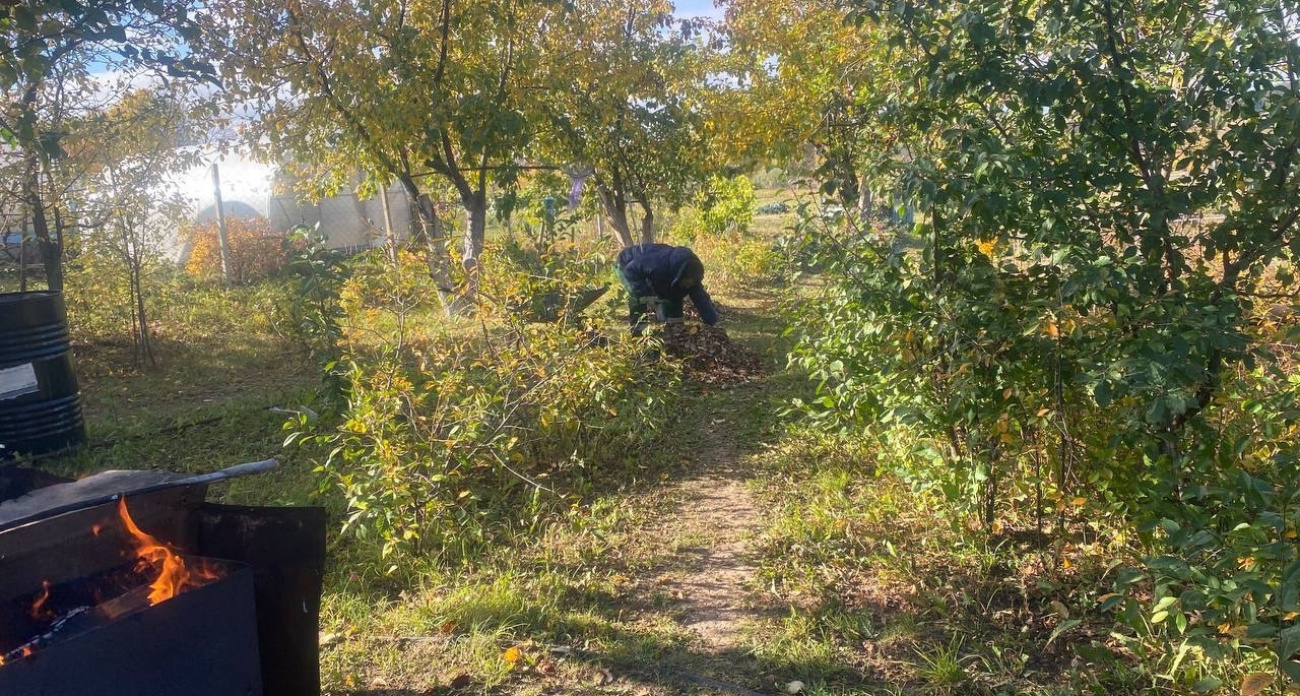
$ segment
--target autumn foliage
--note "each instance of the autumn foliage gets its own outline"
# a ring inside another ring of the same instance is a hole
[[[226,220],[230,276],[233,283],[248,283],[267,277],[280,269],[287,260],[287,237],[276,230],[264,219],[247,219],[233,218]],[[185,266],[187,272],[196,277],[212,279],[221,279],[221,260],[216,222],[209,222],[195,227],[191,234],[191,251]]]

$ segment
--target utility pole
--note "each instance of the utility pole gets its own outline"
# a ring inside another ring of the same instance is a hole
[[[220,182],[218,163],[214,161],[211,167],[214,191],[215,208],[218,231],[218,239],[221,261],[222,279],[225,284],[230,284],[230,273],[227,231]]]

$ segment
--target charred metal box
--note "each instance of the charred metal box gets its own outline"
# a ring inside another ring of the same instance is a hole
[[[7,696],[263,696],[252,575],[252,571],[243,565],[225,564],[230,573],[154,605],[146,604],[120,616],[87,618],[80,627],[56,634],[29,655],[0,666],[0,694]]]
[[[324,571],[326,515],[322,508],[231,506],[205,502],[208,484],[273,468],[274,460],[199,475],[140,471],[109,471],[73,482],[17,487],[19,497],[0,496],[0,660],[0,696],[286,696],[319,696],[318,616]],[[129,577],[119,584],[101,582],[104,575],[132,571],[139,546],[122,523],[119,506],[125,496],[137,526],[182,557],[230,566],[229,573],[151,605],[138,601],[152,589]],[[54,615],[61,618],[84,607],[86,615],[43,635],[50,622],[35,622],[30,614],[42,601],[42,593],[61,602]],[[22,650],[33,636],[40,638],[27,656]]]

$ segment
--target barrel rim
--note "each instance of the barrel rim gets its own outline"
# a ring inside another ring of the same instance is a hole
[[[40,290],[38,291],[14,292],[0,292],[0,304],[27,300],[53,298],[61,298],[64,292],[57,290]]]

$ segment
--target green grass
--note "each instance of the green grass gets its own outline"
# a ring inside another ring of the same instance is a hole
[[[820,676],[833,676],[837,670],[836,647],[816,617],[804,612],[792,609],[789,614],[766,624],[760,634],[762,639],[756,641],[751,648],[758,659],[771,668],[789,671],[793,670],[801,674],[816,674]]]
[[[917,673],[933,690],[944,691],[953,690],[967,679],[967,674],[962,664],[961,655],[962,641],[955,637],[948,644],[934,646],[927,650],[917,650],[918,663],[915,668]]]
[[[774,665],[791,655],[808,657],[804,680],[829,693],[870,693],[900,687],[909,693],[980,694],[1146,693],[1153,683],[1129,656],[1113,650],[1106,637],[1113,628],[1113,618],[1090,611],[1096,596],[1104,591],[1104,557],[1079,551],[1072,555],[1073,571],[1056,569],[1031,541],[1012,541],[1012,535],[990,535],[964,523],[966,518],[936,495],[915,491],[889,472],[888,450],[867,439],[829,437],[795,427],[763,459],[758,489],[771,512],[759,551],[761,579],[788,609],[784,615],[768,619],[753,632],[755,653]],[[1065,603],[1084,624],[1053,639],[1053,628],[1060,623],[1051,602]]]
[[[74,334],[74,353],[83,399],[89,444],[74,454],[42,460],[39,466],[54,473],[74,477],[105,469],[159,469],[184,472],[206,472],[275,456],[282,463],[278,471],[251,479],[242,479],[215,487],[210,497],[227,502],[250,504],[302,504],[319,500],[309,452],[283,448],[285,414],[276,411],[314,403],[319,378],[310,362],[297,349],[274,332],[262,303],[266,297],[256,288],[223,289],[198,286],[160,301],[154,338],[155,365],[137,364],[128,341],[114,334]],[[90,311],[94,305],[82,302],[72,304],[75,311]],[[74,314],[73,327],[96,319]]]

